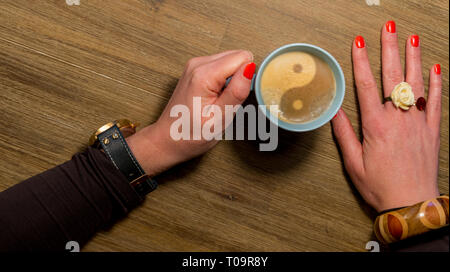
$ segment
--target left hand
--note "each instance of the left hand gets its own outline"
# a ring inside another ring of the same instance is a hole
[[[198,140],[192,140],[193,126],[194,121],[192,117],[193,109],[193,97],[200,97],[202,109],[214,105],[218,105],[222,112],[221,120],[225,120],[225,105],[239,105],[248,97],[255,66],[252,62],[253,56],[251,52],[243,50],[225,51],[216,55],[193,58],[189,60],[168,104],[156,123],[146,127],[126,139],[136,158],[148,175],[153,176],[179,163],[190,159],[204,153],[216,145],[217,140],[207,140],[202,137]],[[170,116],[170,112],[175,105],[186,105],[190,112],[190,130],[191,140],[174,140],[170,134],[171,125],[179,118]],[[213,115],[212,117],[201,117],[201,127],[212,118],[218,120],[218,116]],[[230,76],[234,76],[227,87],[222,91],[226,79]],[[222,132],[226,127],[222,125]]]

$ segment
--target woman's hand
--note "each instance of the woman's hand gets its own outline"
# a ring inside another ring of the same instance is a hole
[[[179,163],[204,153],[210,149],[216,144],[217,140],[207,140],[203,137],[199,140],[193,140],[193,125],[198,121],[192,119],[194,97],[200,97],[202,109],[216,104],[221,110],[221,120],[225,120],[225,105],[239,105],[248,97],[255,66],[252,62],[253,56],[250,52],[242,50],[233,50],[210,56],[199,57],[189,60],[168,104],[157,122],[141,130],[137,133],[127,138],[127,142],[136,158],[148,175],[155,175]],[[190,140],[174,140],[170,134],[171,126],[180,116],[171,117],[170,111],[177,105],[183,105],[188,107],[190,111]],[[200,117],[201,126],[211,118],[219,120],[217,116],[211,114],[210,117]],[[226,88],[222,91],[226,78],[234,76]],[[225,129],[223,124],[221,132]]]
[[[363,37],[357,37],[353,43],[352,53],[355,79],[362,118],[362,130],[364,138],[362,143],[357,139],[350,122],[342,108],[332,122],[334,132],[343,154],[346,169],[357,188],[365,200],[379,212],[384,210],[411,205],[435,197],[439,195],[437,184],[438,168],[438,157],[440,142],[439,130],[441,113],[441,69],[437,63],[430,71],[429,93],[425,111],[419,111],[415,105],[407,111],[397,109],[391,101],[384,104],[380,101],[378,89],[370,67],[365,43]],[[405,79],[400,59],[395,23],[391,21],[386,24],[382,31],[382,66],[384,97],[389,97],[394,87]],[[424,85],[422,75],[421,55],[419,37],[413,34],[406,42],[406,80],[411,86],[416,99],[424,96]]]

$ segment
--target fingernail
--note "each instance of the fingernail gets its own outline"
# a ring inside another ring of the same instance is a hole
[[[386,30],[390,33],[396,33],[396,25],[395,21],[388,21],[386,24]]]
[[[332,119],[333,120],[337,117],[341,109],[340,108],[336,114]]]
[[[437,75],[440,75],[441,73],[441,68],[440,64],[435,64],[434,66],[434,70]]]
[[[243,75],[247,78],[247,79],[252,80],[256,67],[255,63],[251,62],[253,63],[250,63],[245,67]]]
[[[414,47],[418,47],[419,45],[419,36],[417,35],[412,35],[411,38],[411,45]]]
[[[364,48],[365,46],[365,41],[363,37],[361,36],[357,36],[355,39],[355,43],[358,49],[359,48]]]

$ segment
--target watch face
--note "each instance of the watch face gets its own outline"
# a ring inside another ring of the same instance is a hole
[[[95,133],[97,135],[102,133],[109,129],[113,126],[114,126],[116,122],[112,122],[108,123],[99,128]]]
[[[97,137],[98,135],[112,127],[115,123],[116,122],[111,122],[104,125],[95,131],[91,136],[89,140],[89,146],[93,146],[96,142],[97,141]]]

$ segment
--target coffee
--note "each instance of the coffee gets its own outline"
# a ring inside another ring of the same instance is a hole
[[[290,123],[306,123],[315,120],[329,108],[336,94],[336,83],[333,72],[328,64],[320,58],[309,53],[296,51],[282,54],[276,57],[268,63],[263,72],[261,80],[261,94],[265,105],[274,105],[277,107],[272,107],[272,114],[276,116],[281,120]]]

